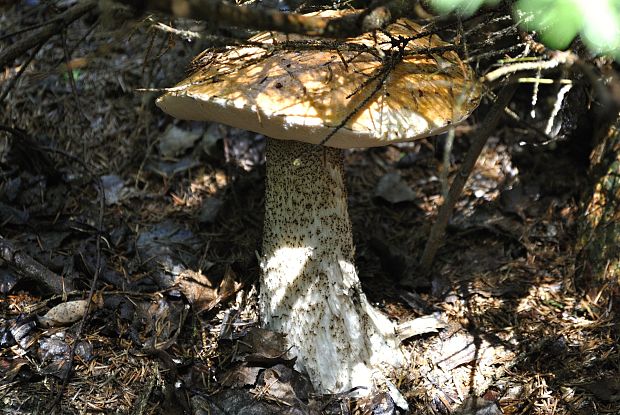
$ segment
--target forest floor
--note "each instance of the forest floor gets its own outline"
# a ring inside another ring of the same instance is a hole
[[[57,413],[333,414],[394,412],[394,404],[385,396],[366,402],[349,394],[319,397],[283,354],[282,337],[259,329],[256,308],[263,209],[264,137],[220,125],[184,122],[172,119],[154,105],[160,90],[182,79],[186,65],[206,46],[205,41],[176,38],[147,20],[111,26],[86,17],[43,45],[0,103],[0,239],[3,255],[0,264],[0,414],[48,413],[52,404]],[[437,330],[404,340],[409,366],[392,378],[414,414],[620,414],[620,356],[615,306],[604,288],[580,289],[574,251],[579,200],[587,185],[587,146],[574,146],[575,134],[588,134],[588,128],[572,130],[573,139],[544,144],[525,124],[544,123],[544,107],[530,120],[532,87],[521,88],[512,109],[526,122],[506,122],[492,135],[459,202],[431,274],[421,279],[414,269],[442,200],[442,137],[346,153],[346,172],[360,279],[370,301],[398,324],[431,315]],[[47,20],[55,13],[37,1],[0,7],[1,48],[20,37],[6,35]],[[468,123],[458,127],[448,177],[452,177],[469,146],[467,134],[484,115],[482,108]],[[22,57],[0,74],[2,92],[27,59]],[[32,264],[42,266],[33,272],[57,284],[45,288],[32,272]],[[555,96],[553,88],[541,86],[540,100]],[[91,287],[94,291],[91,311],[82,319]],[[177,22],[184,29],[199,30],[197,24]],[[64,302],[73,306],[56,308],[55,316],[45,313]],[[73,349],[72,372],[63,388]]]

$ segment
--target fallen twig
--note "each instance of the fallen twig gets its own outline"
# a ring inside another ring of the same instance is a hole
[[[25,277],[36,281],[40,283],[46,288],[50,290],[55,294],[61,294],[65,291],[72,291],[72,286],[69,281],[64,280],[61,276],[51,271],[33,258],[14,246],[10,241],[0,236],[0,258],[14,267]]]

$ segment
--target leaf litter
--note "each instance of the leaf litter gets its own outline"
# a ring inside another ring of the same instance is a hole
[[[81,59],[81,71],[65,71],[62,38],[46,43],[2,105],[0,124],[20,129],[16,134],[0,133],[0,202],[1,236],[24,260],[17,264],[4,255],[0,263],[0,413],[40,413],[55,396],[74,345],[74,365],[61,401],[61,413],[183,413],[310,414],[395,413],[397,407],[388,394],[361,399],[355,390],[328,396],[315,395],[309,380],[299,371],[282,335],[258,328],[256,288],[262,217],[263,137],[215,124],[202,126],[171,120],[153,108],[154,93],[135,93],[136,88],[167,87],[180,78],[179,69],[207,45],[174,41],[137,23],[127,22],[118,30],[91,31],[88,22],[78,21],[66,32],[73,59]],[[489,142],[462,197],[432,276],[416,276],[415,263],[441,199],[440,166],[434,140],[347,153],[346,162],[360,278],[371,301],[400,324],[410,366],[392,378],[414,414],[521,414],[618,413],[618,337],[615,310],[604,288],[584,296],[575,289],[574,254],[571,243],[579,182],[575,169],[550,150],[523,152],[506,125]],[[0,20],[33,24],[51,11],[30,12],[35,5],[7,7]],[[99,254],[101,258],[100,277],[82,338],[75,337]],[[96,252],[98,202],[97,177],[106,191],[100,253]],[[55,282],[50,292],[23,271],[44,269]],[[455,162],[462,158],[466,145],[460,145],[462,125],[456,130]],[[412,275],[419,279],[414,286],[402,287],[398,281]],[[2,82],[17,73],[17,65],[0,75]],[[72,93],[68,75],[74,78],[79,100]],[[152,44],[153,54],[144,54],[145,44]],[[545,165],[543,172],[529,167]]]

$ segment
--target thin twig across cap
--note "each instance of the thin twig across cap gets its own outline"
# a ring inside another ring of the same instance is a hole
[[[257,132],[273,138],[298,140],[341,148],[378,146],[437,134],[468,116],[478,106],[480,91],[471,68],[463,63],[451,45],[434,36],[422,35],[420,26],[406,19],[399,19],[382,32],[370,33],[344,41],[326,40],[262,33],[250,39],[248,45],[230,47],[223,50],[207,51],[201,55],[199,65],[193,74],[159,98],[158,104],[163,110],[177,118],[214,121]],[[321,15],[336,16],[344,13],[332,11]]]

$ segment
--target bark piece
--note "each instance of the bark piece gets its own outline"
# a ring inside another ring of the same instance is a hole
[[[399,324],[397,327],[398,336],[401,341],[411,337],[429,333],[436,333],[440,329],[446,328],[446,324],[434,315],[427,315]]]

